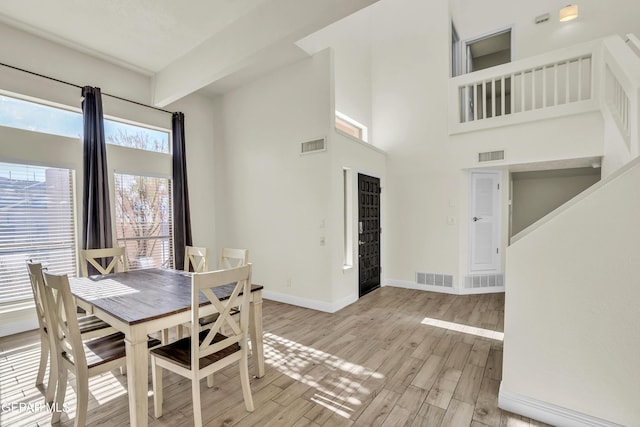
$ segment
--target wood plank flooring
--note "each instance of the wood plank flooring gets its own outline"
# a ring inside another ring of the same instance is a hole
[[[201,384],[203,419],[206,426],[430,426],[459,426],[486,427],[541,426],[545,425],[501,410],[496,406],[502,368],[502,341],[499,333],[503,331],[504,294],[457,296],[389,287],[384,287],[373,292],[338,313],[330,314],[265,300],[264,315],[266,374],[262,379],[253,378],[251,382],[255,408],[253,414],[245,411],[236,367],[232,366],[216,375],[214,388],[208,389],[204,380]],[[43,394],[34,385],[39,353],[39,340],[34,331],[0,339],[0,426],[49,426],[50,416],[43,407]],[[126,377],[115,371],[90,380],[88,425],[125,426],[129,424]],[[164,416],[154,419],[150,384],[149,425],[153,427],[192,425],[190,382],[165,371],[164,384]],[[68,413],[62,416],[62,426],[72,426],[75,415],[75,393],[70,386],[67,392]]]

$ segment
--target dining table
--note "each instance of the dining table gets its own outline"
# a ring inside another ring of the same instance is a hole
[[[148,345],[148,335],[161,331],[163,344],[168,340],[168,334],[162,332],[174,327],[191,321],[191,291],[192,273],[179,270],[160,268],[152,268],[94,276],[70,278],[70,287],[78,306],[92,313],[125,335],[126,358],[130,421],[131,426],[139,427],[148,425],[148,372],[149,368]],[[254,375],[259,378],[264,375],[264,360],[262,314],[262,286],[252,284],[251,288],[249,329],[254,370]],[[216,313],[215,307],[201,294],[202,306],[198,309],[202,316]],[[230,284],[216,289],[215,293],[220,300],[228,299],[234,286]]]

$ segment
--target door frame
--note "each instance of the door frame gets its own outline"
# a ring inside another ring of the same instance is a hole
[[[483,40],[509,32],[511,33],[510,42],[510,62],[513,61],[514,55],[514,42],[513,31],[514,25],[504,27],[467,39],[462,42],[462,50],[464,69],[463,73],[465,74],[473,72],[472,67],[473,59],[471,55],[470,50],[472,44]]]
[[[468,248],[467,253],[468,258],[467,269],[467,273],[472,275],[477,274],[493,274],[502,273],[502,259],[504,251],[502,236],[503,232],[503,217],[502,213],[503,205],[503,192],[504,188],[503,179],[503,174],[502,170],[496,169],[489,169],[478,168],[474,169],[469,169],[468,172],[467,213],[466,211],[468,232],[467,244]],[[472,215],[473,199],[474,195],[473,190],[473,173],[482,173],[496,175],[499,188],[497,198],[495,202],[495,214],[497,225],[495,229],[495,235],[498,252],[496,259],[496,266],[494,270],[476,271],[472,270],[473,251],[473,236]]]

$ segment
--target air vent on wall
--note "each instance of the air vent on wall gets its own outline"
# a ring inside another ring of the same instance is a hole
[[[439,286],[448,287],[453,287],[453,275],[434,273],[430,273],[416,272],[416,284]]]
[[[326,142],[325,138],[318,139],[304,142],[301,143],[301,150],[300,154],[307,154],[316,152],[325,151],[326,149]]]
[[[504,281],[504,276],[501,272],[497,274],[488,274],[470,275],[465,277],[465,288],[476,288],[497,287],[501,287],[505,286]]]
[[[479,153],[478,156],[478,161],[481,162],[493,161],[502,160],[504,159],[504,150],[499,150],[501,151],[483,152]]]
[[[550,13],[546,13],[535,17],[534,20],[535,24],[540,24],[549,21],[550,17]]]

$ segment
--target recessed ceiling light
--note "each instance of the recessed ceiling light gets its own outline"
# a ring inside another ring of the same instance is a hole
[[[560,15],[559,13],[560,19],[558,19],[562,22],[564,22],[572,20],[578,17],[578,6],[576,5],[568,5],[560,9]]]

